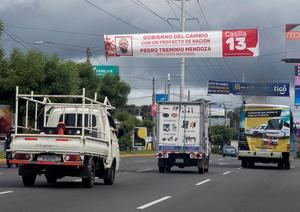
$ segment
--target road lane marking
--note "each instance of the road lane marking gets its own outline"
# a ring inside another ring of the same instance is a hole
[[[0,172],[0,175],[4,174]]]
[[[223,175],[226,175],[232,172],[230,171],[226,171],[228,172],[223,173]]]
[[[220,160],[219,158],[220,161],[225,160],[221,158]]]
[[[0,192],[0,195],[5,194],[12,193],[14,191],[3,191],[5,192]]]
[[[226,165],[230,163],[228,163],[219,163],[219,165]]]
[[[139,172],[137,173],[142,172],[153,170],[149,168],[147,169],[138,170],[135,172]]]
[[[240,170],[242,168],[240,167],[236,169]]]
[[[295,168],[295,166],[291,166],[291,168]],[[1,174],[1,173],[0,172],[0,174]]]
[[[202,181],[194,185],[198,186],[208,182],[212,180],[211,179],[207,179],[207,180]]]
[[[172,197],[170,196],[166,196],[164,197],[154,201],[141,206],[135,209],[142,210],[156,204],[166,200]]]

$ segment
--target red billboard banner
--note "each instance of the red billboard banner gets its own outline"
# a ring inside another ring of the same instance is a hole
[[[240,29],[236,30],[224,30],[222,31],[223,51],[223,57],[240,56],[257,56],[258,54],[258,33],[257,29]]]
[[[258,29],[235,29],[237,30],[204,31],[182,32],[155,33],[141,34],[104,35],[105,55],[108,57],[119,57],[123,56],[130,57],[147,57],[152,58],[157,57],[164,58],[200,57],[205,58],[228,57],[239,56],[237,57],[248,56],[259,56],[259,50]]]
[[[286,40],[300,40],[300,24],[286,24]]]

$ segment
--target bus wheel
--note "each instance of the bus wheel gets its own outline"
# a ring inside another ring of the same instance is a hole
[[[242,159],[241,164],[241,165],[243,168],[247,168],[248,162],[246,159]]]

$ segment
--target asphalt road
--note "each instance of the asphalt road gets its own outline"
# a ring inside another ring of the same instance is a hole
[[[192,167],[183,169],[173,168],[171,173],[159,174],[157,168],[155,158],[146,157],[142,158],[123,158],[120,165],[115,184],[111,186],[105,185],[98,179],[96,185],[90,189],[81,187],[80,178],[65,178],[59,181],[54,187],[47,184],[44,176],[38,177],[35,186],[31,188],[23,187],[21,179],[17,174],[17,168],[8,169],[4,167],[0,167],[0,211],[11,212],[17,211],[22,212],[80,212],[132,212],[137,211],[154,212],[180,212],[184,211],[239,212],[281,211],[293,212],[300,211],[300,161],[294,159],[291,170],[278,170],[275,164],[260,165],[252,169],[246,169],[240,168],[240,162],[235,158],[213,156],[209,172],[202,175],[198,174],[196,167]]]

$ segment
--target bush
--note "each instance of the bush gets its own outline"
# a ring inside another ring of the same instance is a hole
[[[218,154],[222,155],[222,151],[219,147],[215,146],[216,147],[212,147],[211,152],[213,154]]]

